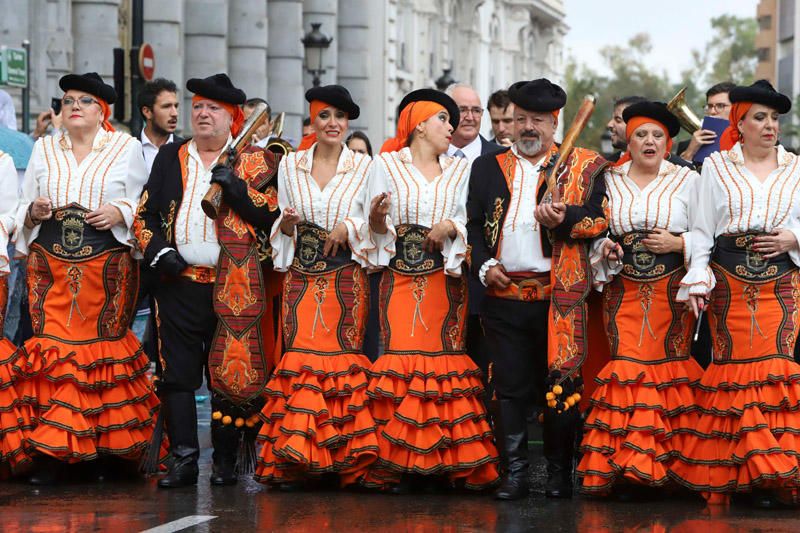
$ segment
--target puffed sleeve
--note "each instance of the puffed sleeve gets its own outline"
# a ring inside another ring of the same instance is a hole
[[[295,162],[292,153],[281,160],[278,172],[278,206],[281,213],[272,226],[270,238],[270,242],[272,249],[273,268],[277,271],[284,272],[290,267],[294,258],[297,233],[296,227],[294,228],[293,235],[287,235],[281,231],[280,227],[286,208],[291,208],[296,209],[291,197],[293,193],[289,189],[288,183],[289,161]]]
[[[359,188],[351,202],[349,211],[343,222],[344,222],[348,232],[348,244],[350,248],[353,260],[363,267],[370,267],[369,256],[376,248],[376,244],[372,238],[368,225],[370,202],[368,195],[369,189],[369,182],[373,160],[368,156],[359,156],[355,162],[356,172],[361,175],[355,178],[363,180],[363,185]]]
[[[132,246],[134,239],[133,227],[140,196],[144,187],[148,180],[148,173],[143,154],[141,143],[136,139],[130,139],[127,148],[128,163],[127,168],[127,174],[124,184],[123,193],[120,197],[112,199],[109,203],[118,208],[124,218],[124,223],[111,228],[112,233],[118,242]],[[135,255],[141,256],[138,250]]]
[[[456,204],[452,215],[448,219],[453,225],[456,231],[455,237],[446,239],[442,251],[445,263],[444,268],[446,274],[455,277],[461,276],[462,270],[462,264],[467,254],[467,230],[466,226],[467,218],[466,204],[469,190],[470,172],[470,166],[467,160],[460,157],[457,162],[458,166],[454,171],[455,175],[459,176],[456,186]]]
[[[12,157],[6,154],[0,155],[0,275],[4,275],[10,273],[10,259],[7,252],[9,241],[14,233],[15,225],[15,221],[19,200],[17,192],[17,173]]]
[[[611,282],[616,275],[622,270],[623,266],[622,261],[610,261],[603,256],[603,246],[608,237],[603,236],[594,239],[591,245],[589,257],[593,275],[592,280],[593,287],[598,291],[602,292],[605,285]]]
[[[689,294],[706,295],[715,287],[715,280],[709,265],[710,256],[716,234],[716,200],[718,195],[715,190],[717,180],[713,173],[713,165],[705,165],[701,177],[695,190],[697,191],[689,201],[688,212],[691,250],[689,268],[687,273],[681,281],[680,288],[676,297],[677,301],[687,301]]]
[[[16,242],[16,254],[21,255],[28,255],[29,245],[34,242],[38,235],[40,226],[36,225],[32,228],[26,228],[25,221],[30,204],[43,193],[40,190],[38,177],[43,167],[43,143],[46,138],[40,138],[35,142],[31,157],[25,172],[20,199],[16,214],[16,230],[13,237]]]
[[[396,253],[395,245],[397,237],[392,214],[397,211],[399,198],[389,197],[391,207],[386,217],[387,231],[382,234],[374,232],[370,227],[370,235],[374,248],[366,256],[369,267],[374,269],[387,266]],[[369,181],[368,192],[369,203],[371,207],[371,199],[383,193],[390,193],[392,190],[386,172],[384,158],[392,155],[382,155],[375,158],[372,165]]]

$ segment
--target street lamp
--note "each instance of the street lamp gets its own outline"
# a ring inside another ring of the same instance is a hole
[[[611,156],[614,150],[611,133],[607,128],[601,135],[600,143],[600,147],[602,155],[606,157]]]
[[[442,76],[435,80],[435,84],[438,90],[443,91],[448,87],[457,81],[450,75],[452,68],[444,68]]]
[[[306,34],[301,41],[305,48],[305,65],[306,69],[313,78],[313,86],[317,88],[320,84],[320,76],[326,72],[323,68],[323,53],[330,45],[334,38],[327,36],[320,31],[321,23],[311,23],[312,30]]]

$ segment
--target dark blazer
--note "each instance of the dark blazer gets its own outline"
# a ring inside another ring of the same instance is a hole
[[[177,251],[175,240],[175,220],[183,199],[183,179],[178,154],[179,150],[188,140],[169,143],[161,147],[154,161],[148,181],[143,190],[137,221],[136,236],[143,249],[144,265],[148,267],[159,252],[169,246]],[[268,234],[279,213],[262,206],[256,206],[247,191],[248,185],[242,180],[240,194],[229,194],[225,191],[224,200],[241,218],[253,226],[256,231]],[[270,168],[277,169],[277,156],[271,152],[264,151],[265,157],[271,160]],[[270,179],[256,190],[263,192],[268,187],[277,187],[277,179]]]
[[[492,141],[486,139],[481,135],[479,135],[481,142],[481,155],[486,155],[486,154],[498,152],[505,147],[502,146]]]
[[[469,245],[471,249],[471,271],[477,276],[483,264],[497,254],[500,238],[511,196],[502,170],[496,157],[498,153],[479,157],[473,164],[471,172],[467,205],[468,221],[467,225]],[[603,202],[605,195],[605,181],[596,177],[601,176],[607,162],[597,154],[594,161],[583,169],[583,174],[590,181],[583,205],[567,205],[565,219],[558,227],[541,233],[542,250],[545,257],[551,257],[553,248],[551,239],[571,240],[573,227],[584,219],[596,220],[604,217]],[[537,201],[542,201],[547,185],[543,182],[537,193]],[[498,234],[490,239],[488,235],[493,225],[497,226]]]

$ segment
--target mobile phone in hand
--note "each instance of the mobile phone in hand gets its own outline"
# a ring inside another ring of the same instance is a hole
[[[51,98],[51,107],[56,115],[60,114],[62,106],[62,101],[58,98],[55,97]]]

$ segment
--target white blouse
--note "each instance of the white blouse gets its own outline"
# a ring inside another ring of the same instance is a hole
[[[718,235],[757,232],[769,233],[777,229],[788,229],[800,241],[800,167],[800,158],[786,151],[781,145],[777,147],[778,167],[762,182],[745,167],[741,146],[738,142],[731,150],[712,154],[704,163],[696,197],[696,215],[691,225],[693,240],[691,267],[682,281],[677,299],[681,301],[688,299],[688,294],[707,294],[715,285],[714,277],[709,267],[710,255]],[[796,265],[800,265],[800,250],[789,251],[790,258]]]
[[[699,176],[696,171],[688,167],[681,167],[664,160],[655,179],[642,189],[628,176],[632,163],[628,162],[619,167],[611,167],[604,174],[609,213],[608,220],[610,233],[615,236],[620,236],[630,232],[657,229],[665,229],[674,234],[680,234],[683,241],[684,264],[688,266],[691,259],[692,241],[692,233],[689,229],[689,221],[696,204],[694,200]],[[594,273],[593,283],[599,290],[622,270],[622,262],[610,265],[602,259],[602,245],[606,238],[597,238],[592,245],[591,260]]]
[[[50,198],[53,210],[75,203],[91,211],[109,203],[118,208],[122,214],[124,221],[110,230],[118,242],[132,247],[133,237],[131,229],[139,198],[148,176],[140,142],[124,132],[110,132],[100,129],[95,137],[91,152],[78,164],[72,152],[72,144],[67,132],[60,132],[55,135],[40,138],[36,141],[23,181],[21,202],[17,211],[16,221],[17,225],[16,240],[17,251],[26,256],[30,245],[38,236],[40,224],[30,229],[25,227],[24,222],[30,204],[38,197]]]
[[[317,143],[307,150],[289,153],[281,160],[278,175],[278,203],[282,214],[273,225],[270,240],[275,271],[287,271],[293,262],[297,233],[296,228],[293,236],[286,235],[280,229],[284,210],[288,207],[294,208],[302,220],[331,231],[343,221],[348,229],[348,240],[353,260],[362,266],[366,266],[366,253],[376,246],[370,241],[367,223],[369,205],[366,195],[369,172],[372,162],[370,157],[350,150],[343,144],[335,176],[321,189],[312,175],[313,157]]]
[[[376,157],[369,185],[369,200],[385,192],[391,192],[391,205],[387,221],[388,231],[383,235],[371,233],[377,247],[367,256],[371,267],[386,267],[395,253],[396,232],[395,225],[414,224],[430,228],[439,222],[447,220],[453,223],[457,236],[447,239],[442,250],[445,273],[458,278],[461,274],[461,266],[467,252],[466,205],[470,173],[470,163],[464,158],[440,155],[439,162],[443,173],[430,181],[414,166],[410,149],[406,147],[397,152],[383,153]]]
[[[19,202],[19,198],[17,192],[17,172],[12,157],[4,152],[0,151],[0,274],[4,275],[10,273],[9,265],[10,261],[7,251],[8,245],[15,228],[15,219]]]

